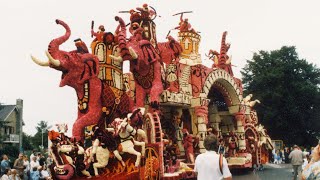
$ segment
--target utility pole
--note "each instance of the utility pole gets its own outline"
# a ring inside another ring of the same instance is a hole
[[[43,150],[44,149],[43,140],[43,134],[45,130],[46,129],[42,129],[42,140],[41,149]]]

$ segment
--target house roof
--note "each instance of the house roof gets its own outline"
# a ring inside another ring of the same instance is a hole
[[[17,105],[2,105],[1,109],[0,110],[0,120],[1,120],[5,121],[11,113],[15,110],[16,106]]]

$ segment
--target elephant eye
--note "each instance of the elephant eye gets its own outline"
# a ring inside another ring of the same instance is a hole
[[[65,54],[64,57],[65,59],[69,60],[69,56]]]

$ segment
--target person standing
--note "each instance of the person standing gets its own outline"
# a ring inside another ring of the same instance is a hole
[[[36,150],[33,150],[31,155],[30,156],[30,163],[32,161],[33,157],[37,156],[36,155]]]
[[[42,166],[46,165],[45,164],[46,159],[45,158],[40,152],[38,155],[38,157],[39,165]]]
[[[3,156],[2,154],[1,169],[1,175],[0,176],[4,174],[6,169],[10,169],[10,164],[8,156],[5,154]]]
[[[208,135],[204,140],[204,146],[207,151],[205,153],[198,155],[195,161],[195,165],[194,170],[197,174],[197,179],[200,180],[206,180],[210,179],[219,180],[223,179],[227,180],[231,180],[232,178],[226,159],[221,155],[217,154],[218,148],[218,140],[216,136],[212,134],[213,135]]]
[[[47,169],[49,173],[50,175],[51,173],[50,168],[52,163],[53,163],[52,155],[50,154],[49,154],[46,160],[46,163]]]
[[[35,155],[30,163],[30,167],[31,171],[35,168],[38,168],[40,166],[39,161],[38,161],[36,156]]]
[[[17,172],[21,179],[23,179],[24,170],[25,168],[24,164],[23,153],[19,153],[19,157],[15,160],[13,168],[14,168],[18,171]]]
[[[25,154],[24,157],[24,165],[26,168],[24,170],[24,178],[22,179],[27,180],[28,180],[30,175],[30,163],[28,159],[29,159]]]
[[[274,155],[274,162],[272,163],[276,164],[279,164],[278,157],[278,153],[279,153],[277,149],[273,155]]]
[[[289,155],[289,159],[291,159],[291,163],[293,167],[294,175],[294,180],[296,180],[298,175],[299,169],[301,169],[302,163],[303,165],[303,160],[304,156],[302,151],[301,151],[297,145],[295,145],[293,146],[293,150]]]
[[[285,163],[287,164],[290,163],[288,156],[289,158],[289,148],[287,147],[285,147],[284,155],[285,159]]]

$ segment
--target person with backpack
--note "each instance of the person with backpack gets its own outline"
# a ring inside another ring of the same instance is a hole
[[[218,153],[219,150],[218,141],[217,137],[212,134],[205,137],[204,142],[204,146],[206,150],[206,152],[199,155],[197,157],[195,161],[195,165],[194,170],[197,174],[197,179],[200,180],[209,180],[207,179],[222,180],[220,179],[231,180],[232,178],[232,174],[231,174],[226,160],[223,156],[223,153]]]

